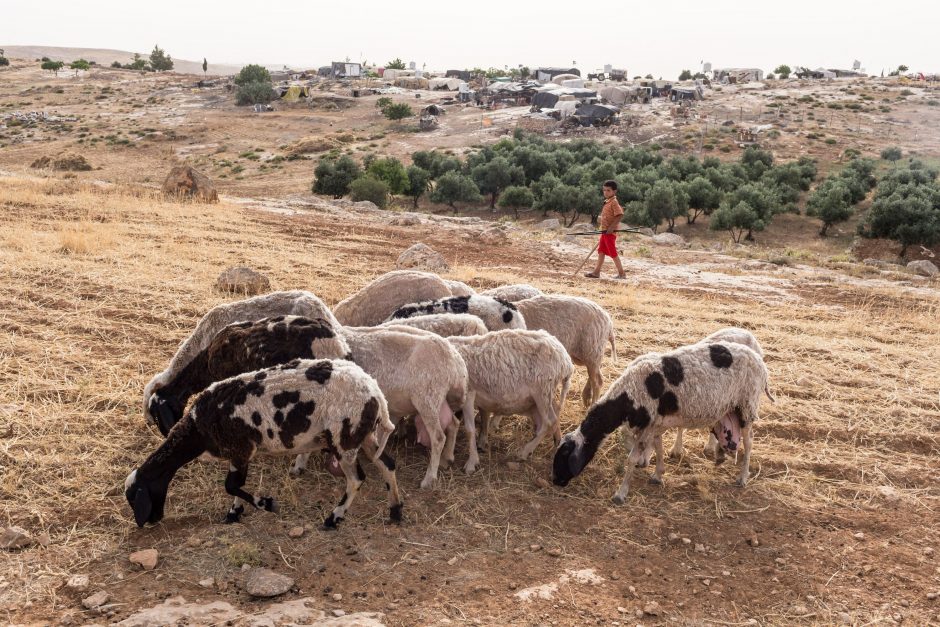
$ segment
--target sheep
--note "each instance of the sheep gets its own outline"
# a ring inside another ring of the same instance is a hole
[[[154,417],[163,436],[182,418],[188,399],[214,382],[242,373],[276,365],[298,358],[308,359],[323,358],[349,358],[349,346],[343,338],[335,333],[332,326],[323,319],[313,320],[298,316],[280,316],[253,321],[238,322],[224,327],[190,362],[162,387],[151,395],[148,405],[148,414]]]
[[[443,279],[445,284],[449,287],[452,296],[468,296],[476,294],[476,291],[468,285],[460,281],[455,280]]]
[[[489,331],[508,329],[526,329],[526,322],[513,303],[478,295],[470,296],[457,296],[428,301],[416,302],[400,307],[392,313],[386,321],[411,318],[417,316],[441,313],[468,313],[478,316],[484,323]]]
[[[582,404],[588,408],[599,397],[603,384],[601,371],[606,344],[610,344],[612,356],[616,361],[615,333],[611,317],[601,306],[585,298],[561,295],[541,295],[514,303],[526,322],[526,327],[530,329],[544,329],[560,340],[576,365],[585,366],[588,372],[588,378],[582,393]]]
[[[743,465],[737,482],[742,488],[748,482],[753,423],[757,420],[761,394],[765,393],[773,400],[768,387],[768,372],[761,358],[747,346],[723,341],[685,346],[666,354],[650,353],[636,358],[590,410],[580,427],[564,436],[553,460],[552,480],[557,486],[565,486],[585,469],[607,435],[622,426],[625,444],[629,449],[624,480],[612,500],[621,505],[628,495],[633,467],[646,467],[654,446],[657,456],[656,472],[649,480],[661,485],[664,468],[661,433],[666,429],[679,426],[690,428],[710,428],[716,432],[723,448],[736,451],[740,442],[744,445]]]
[[[432,488],[436,481],[442,455],[444,466],[454,462],[454,449],[458,427],[452,413],[463,406],[467,390],[467,368],[459,354],[445,339],[426,331],[411,328],[381,327],[344,327],[340,332],[350,347],[351,359],[377,380],[387,400],[390,414],[395,421],[405,416],[417,414],[416,422],[420,442],[430,447],[430,459],[426,473],[420,485],[424,489]],[[306,465],[306,457],[300,456],[296,461],[291,473],[299,474]]]
[[[754,350],[762,360],[764,355],[761,345],[756,338],[750,331],[736,327],[727,327],[708,336],[700,341],[706,343],[720,341],[730,342],[744,345]],[[719,464],[723,459],[722,449],[718,448],[718,442],[714,435],[710,432],[708,441],[703,451],[706,456],[712,455]],[[677,459],[681,457],[683,452],[683,434],[684,430],[681,426],[677,431],[676,439],[668,454],[672,458]]]
[[[149,411],[151,395],[157,390],[165,386],[172,380],[206,347],[222,328],[234,322],[258,319],[282,315],[298,315],[313,319],[322,318],[336,329],[339,325],[333,314],[321,299],[309,292],[297,290],[270,293],[239,301],[221,304],[208,311],[198,322],[195,329],[180,345],[166,369],[153,377],[144,388],[143,399],[143,411],[145,419],[150,423],[157,424],[157,420]]]
[[[384,328],[406,326],[429,331],[442,337],[481,335],[487,333],[487,328],[479,317],[469,314],[433,314],[401,319],[394,319],[383,323],[379,326]]]
[[[504,300],[512,303],[542,295],[542,291],[533,286],[526,284],[513,284],[498,287],[479,293],[483,295]]]
[[[383,452],[394,427],[389,418],[387,403],[377,383],[358,366],[346,360],[299,360],[239,375],[212,384],[196,398],[189,412],[175,425],[159,448],[138,468],[130,473],[125,482],[125,495],[133,511],[137,525],[155,524],[162,519],[169,483],[180,468],[203,454],[230,462],[224,489],[236,499],[226,515],[226,522],[237,522],[244,511],[244,503],[269,511],[277,511],[277,505],[271,496],[256,497],[244,490],[249,464],[256,453],[291,454],[327,450],[347,478],[344,496],[323,523],[326,528],[335,528],[343,519],[365,477],[356,457],[361,448],[380,472],[388,487],[390,520],[401,521],[402,505],[398,489],[394,460]]]
[[[450,285],[435,274],[411,270],[400,270],[387,273],[375,279],[356,293],[337,304],[334,308],[335,317],[345,326],[375,326],[387,319],[396,309],[408,303],[443,298],[453,295]]]
[[[529,414],[535,422],[536,436],[516,454],[519,459],[526,460],[547,433],[560,434],[556,426],[568,391],[574,366],[560,342],[545,331],[509,329],[478,336],[448,338],[466,363],[469,381],[462,419],[469,438],[469,457],[465,467],[466,474],[472,474],[479,463],[476,438],[475,408],[480,408],[484,426],[489,413],[502,415]],[[560,407],[554,407],[553,394],[561,383]]]

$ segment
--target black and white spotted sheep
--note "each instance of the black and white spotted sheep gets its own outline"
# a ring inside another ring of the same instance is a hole
[[[383,450],[394,427],[389,418],[386,400],[374,379],[358,366],[346,360],[295,360],[281,365],[239,375],[212,384],[197,397],[183,419],[173,427],[165,441],[139,468],[130,473],[125,482],[125,495],[133,511],[137,525],[154,524],[162,520],[169,483],[180,468],[203,454],[230,462],[230,468],[225,481],[225,491],[236,499],[226,516],[226,522],[237,522],[244,510],[244,503],[270,511],[278,511],[271,496],[256,497],[244,490],[250,461],[257,454],[294,454],[325,450],[337,461],[346,479],[346,492],[323,524],[328,528],[335,528],[351,505],[365,477],[356,457],[360,449],[374,464],[387,484],[391,520],[400,522],[402,506],[395,473],[395,462]]]
[[[526,324],[524,318],[515,305],[506,301],[479,295],[456,296],[430,301],[412,303],[401,307],[394,311],[387,321],[402,319],[431,314],[471,314],[481,318],[489,331],[508,329],[526,329]]]
[[[174,379],[212,340],[224,327],[235,322],[256,320],[283,315],[295,315],[313,319],[322,318],[335,329],[339,324],[333,314],[323,301],[309,291],[289,291],[274,292],[234,302],[221,304],[208,311],[198,322],[193,332],[181,343],[165,370],[154,376],[145,386],[143,396],[143,411],[145,420],[158,425],[157,418],[150,413],[150,403],[151,395]]]
[[[335,317],[344,325],[357,327],[362,326],[375,326],[387,319],[396,309],[408,303],[430,300],[463,294],[464,289],[452,284],[433,273],[411,270],[396,270],[381,275],[352,295],[337,304],[334,308]],[[460,294],[455,293],[452,289],[457,289]]]
[[[527,299],[542,295],[542,291],[532,285],[526,284],[512,284],[500,286],[482,292],[479,294],[515,303]]]
[[[553,483],[564,486],[581,473],[594,456],[604,439],[618,428],[623,427],[628,456],[623,483],[612,499],[622,505],[628,495],[633,467],[646,467],[654,448],[657,455],[656,473],[649,479],[653,483],[661,484],[664,467],[661,435],[666,429],[679,427],[717,430],[718,440],[725,449],[735,451],[742,442],[744,451],[742,469],[737,481],[741,487],[747,484],[754,423],[757,419],[761,395],[765,393],[773,400],[768,387],[768,372],[762,360],[753,350],[743,345],[724,342],[690,344],[665,354],[651,353],[637,357],[610,387],[601,399],[591,407],[584,421],[576,430],[565,435],[555,455],[553,465]]]
[[[148,404],[149,415],[153,416],[164,436],[182,418],[188,399],[213,383],[239,374],[273,366],[297,359],[350,359],[350,349],[343,337],[337,334],[332,325],[322,318],[314,320],[299,316],[279,316],[271,318],[234,323],[225,327],[180,371],[162,387],[153,393]]]
[[[702,343],[718,342],[719,341],[735,343],[747,346],[753,350],[763,359],[765,354],[759,342],[752,332],[738,327],[728,327],[719,330],[702,339]],[[703,452],[707,456],[712,456],[719,465],[724,461],[723,448],[719,447],[714,434],[710,435]],[[684,429],[680,427],[677,431],[676,439],[672,448],[668,453],[670,457],[678,459],[683,455],[683,433]]]
[[[489,331],[480,318],[471,314],[432,314],[405,318],[393,319],[378,325],[383,328],[404,326],[428,331],[442,337],[482,335]]]

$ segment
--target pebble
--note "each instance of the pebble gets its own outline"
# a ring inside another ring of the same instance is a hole
[[[866,535],[862,532],[856,532],[853,537],[858,540],[864,540]]]
[[[930,547],[926,547],[923,551],[923,554],[928,557],[933,555],[934,553],[934,549]]]
[[[681,540],[683,544],[687,545],[691,544],[691,539],[684,537],[680,539]]]
[[[515,590],[518,586],[518,584],[514,582],[511,582],[508,587],[509,587],[510,590]]]
[[[643,606],[643,613],[649,615],[654,616],[658,615],[661,611],[660,605],[655,601],[651,601]]]
[[[303,536],[304,532],[304,527],[300,526],[296,526],[291,528],[288,532],[288,536],[291,538],[299,538]]]
[[[540,488],[547,489],[551,488],[551,483],[543,477],[539,476],[534,479],[535,485]]]
[[[459,559],[455,556],[453,557],[447,561],[447,564],[451,566],[455,565]]]
[[[97,608],[105,604],[110,598],[107,592],[103,591],[100,591],[82,600],[82,605],[89,610]]]
[[[680,542],[680,538],[678,534],[674,533],[669,533],[668,538],[669,542],[674,543]]]
[[[752,547],[758,547],[760,544],[757,534],[752,534],[750,538],[748,540],[748,544]]]
[[[42,532],[36,539],[37,543],[44,547],[48,547],[51,543],[51,538],[48,532]]]
[[[647,568],[645,570],[644,568],[644,573],[647,577],[652,576],[653,573],[652,573],[651,569]]]
[[[13,526],[5,528],[0,528],[0,548],[5,549],[18,549],[23,548],[32,544],[33,540],[25,529],[17,526]]]
[[[705,553],[706,549],[704,544],[699,544],[698,542],[695,546],[695,551],[701,553]]]
[[[158,551],[155,549],[146,549],[129,554],[129,561],[140,566],[145,570],[152,570],[156,567],[158,559]]]
[[[628,611],[626,608],[617,606],[617,612],[625,614],[629,612]]]
[[[793,607],[793,612],[798,615],[804,615],[809,613],[808,609],[806,606],[802,605],[797,605]]]
[[[908,608],[910,605],[909,601],[907,599],[903,599],[900,601],[900,605],[906,608]]]
[[[726,570],[724,571],[722,571],[722,575],[727,577],[731,575],[731,572]]]
[[[775,559],[775,563],[782,566],[786,564],[786,560],[780,557],[779,557]]]
[[[939,597],[937,592],[931,592],[926,594],[926,596],[928,600],[935,600]]]
[[[249,595],[257,597],[274,597],[285,593],[291,589],[294,585],[294,580],[289,577],[278,573],[266,568],[256,567],[249,570],[246,575],[245,580],[245,590]]]
[[[85,591],[89,587],[90,580],[88,575],[81,574],[71,575],[66,584],[66,587],[71,590],[81,592]]]
[[[215,581],[213,577],[209,577],[199,581],[198,583],[201,587],[206,588],[211,588],[215,585]]]
[[[344,596],[340,593],[335,593],[332,595],[332,599],[337,602],[342,601],[343,597]]]
[[[532,552],[536,552],[542,549],[541,545],[537,544],[533,544],[529,547]]]
[[[506,461],[506,467],[511,470],[515,471],[520,469],[521,465],[517,462],[512,461],[508,461],[507,463]]]
[[[559,557],[563,554],[562,553],[561,549],[556,548],[552,548],[547,551],[547,554],[554,557]]]
[[[332,610],[333,617],[341,617],[345,616],[346,612],[344,610],[340,609],[336,609]]]
[[[635,596],[636,594],[636,589],[634,586],[629,586],[628,589],[629,593]]]

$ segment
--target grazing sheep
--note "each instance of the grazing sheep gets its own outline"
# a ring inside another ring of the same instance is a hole
[[[516,302],[516,306],[525,319],[527,328],[546,330],[561,342],[575,364],[587,367],[588,378],[582,393],[582,402],[586,408],[599,398],[603,383],[601,371],[606,345],[610,344],[612,356],[616,360],[616,352],[614,328],[610,315],[596,303],[584,298],[560,295],[541,295]]]
[[[296,359],[349,358],[349,347],[344,339],[336,334],[332,326],[323,319],[313,320],[298,316],[281,316],[272,318],[234,323],[225,327],[180,371],[162,387],[153,393],[148,404],[148,414],[155,418],[162,434],[166,436],[171,428],[182,418],[188,399],[214,382],[243,373],[277,365]]]
[[[488,296],[514,303],[527,299],[542,295],[542,291],[533,286],[526,284],[511,284],[497,287],[480,293],[482,295]]]
[[[447,284],[450,290],[452,296],[468,296],[476,294],[476,291],[468,285],[462,282],[454,280],[444,279],[445,284]]]
[[[430,460],[426,474],[421,483],[422,488],[432,488],[437,478],[442,452],[444,465],[454,462],[454,448],[458,427],[452,413],[463,406],[467,390],[467,370],[463,360],[455,349],[445,339],[426,331],[411,328],[403,329],[392,327],[345,327],[340,331],[350,348],[351,358],[376,380],[387,401],[390,415],[395,422],[402,417],[417,414],[416,423],[420,442],[430,447]],[[306,459],[299,456],[292,471],[296,475],[306,466]]]
[[[435,274],[411,270],[400,270],[387,273],[375,279],[356,293],[337,304],[334,308],[335,317],[345,326],[375,326],[387,319],[396,309],[408,303],[448,297],[452,295],[451,286],[445,281]]]
[[[151,395],[174,379],[208,345],[221,329],[230,324],[241,321],[252,321],[282,315],[297,315],[312,319],[322,318],[336,329],[339,325],[333,314],[321,299],[308,291],[291,291],[275,292],[235,302],[220,304],[209,311],[200,319],[192,333],[182,342],[165,370],[152,378],[144,388],[143,401],[143,411],[145,419],[149,422],[157,424],[155,417],[149,411]]]
[[[457,350],[466,364],[469,377],[468,388],[463,410],[464,427],[469,437],[469,457],[464,470],[469,474],[474,472],[479,462],[476,439],[475,408],[480,408],[484,425],[490,413],[499,415],[528,414],[534,419],[536,436],[517,453],[519,459],[527,459],[547,433],[552,432],[558,435],[557,422],[567,394],[573,369],[571,360],[559,341],[546,332],[510,329],[469,337],[452,337],[447,339]],[[562,385],[559,408],[554,407],[553,394],[558,385]]]
[[[237,522],[244,510],[244,503],[270,511],[278,511],[272,496],[256,497],[244,490],[249,464],[256,453],[294,454],[326,449],[339,465],[346,479],[346,492],[323,524],[328,528],[335,528],[351,505],[365,476],[357,461],[360,446],[382,475],[389,489],[390,520],[400,521],[402,505],[398,491],[394,460],[383,452],[394,426],[389,419],[386,401],[377,383],[358,366],[346,360],[295,360],[281,365],[235,376],[212,384],[196,398],[191,409],[171,431],[159,448],[137,469],[131,472],[125,482],[125,495],[134,513],[137,526],[162,520],[169,483],[180,468],[205,453],[231,463],[224,489],[236,499],[226,516],[226,522]]]
[[[443,337],[481,335],[487,333],[487,328],[479,317],[469,314],[432,314],[423,316],[416,316],[411,318],[395,319],[383,323],[379,326],[384,328],[406,326],[428,331]]]
[[[601,399],[591,407],[584,421],[576,430],[565,435],[553,461],[553,483],[563,487],[580,474],[593,457],[606,436],[623,425],[626,446],[630,447],[623,482],[612,500],[621,505],[628,495],[633,467],[646,467],[654,447],[657,455],[656,471],[649,481],[661,484],[664,467],[661,435],[664,430],[680,426],[691,428],[709,428],[716,432],[723,448],[736,451],[740,442],[744,445],[743,463],[737,484],[743,487],[747,483],[752,439],[752,426],[757,417],[761,394],[765,393],[773,400],[768,387],[768,372],[762,360],[753,350],[743,345],[725,342],[691,344],[665,354],[651,353],[638,357],[610,387]]]
[[[526,322],[514,304],[485,296],[473,295],[471,296],[457,296],[430,301],[412,303],[399,308],[390,315],[387,321],[391,321],[425,315],[443,313],[464,314],[469,313],[479,317],[490,331],[506,329],[526,329]]]
[[[736,327],[726,327],[704,338],[701,342],[706,343],[721,341],[735,343],[747,346],[753,350],[763,359],[764,355],[762,348],[756,338],[750,331]],[[713,433],[710,433],[708,441],[703,451],[706,456],[712,455],[717,462],[723,461],[724,456],[718,446],[718,442]],[[683,434],[684,430],[681,426],[677,431],[676,439],[668,454],[673,458],[680,458],[683,452]]]

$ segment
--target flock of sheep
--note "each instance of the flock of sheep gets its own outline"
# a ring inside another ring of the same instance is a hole
[[[478,294],[466,284],[419,271],[393,271],[378,278],[331,310],[316,295],[305,291],[277,292],[215,307],[203,317],[163,370],[144,389],[144,415],[167,439],[126,479],[124,491],[139,526],[162,520],[169,483],[180,468],[199,457],[229,461],[225,489],[235,500],[225,520],[237,522],[247,505],[276,512],[275,499],[244,491],[249,464],[256,453],[297,455],[291,473],[302,473],[312,452],[324,452],[327,470],[346,479],[345,494],[324,522],[331,529],[343,519],[366,476],[359,462],[360,454],[379,471],[387,487],[390,520],[401,521],[402,505],[393,459],[386,451],[387,441],[401,419],[413,415],[419,442],[430,448],[429,463],[420,487],[433,487],[440,467],[454,463],[459,419],[468,437],[465,471],[472,474],[480,464],[479,452],[501,416],[528,414],[534,422],[534,436],[516,454],[524,461],[550,432],[556,446],[551,479],[561,487],[582,472],[608,434],[623,426],[628,459],[624,480],[613,501],[624,503],[634,467],[645,467],[656,452],[656,470],[649,480],[660,484],[665,463],[661,434],[672,427],[680,430],[671,454],[681,455],[683,428],[702,428],[713,432],[706,450],[719,464],[728,452],[744,451],[739,486],[748,480],[753,425],[762,393],[770,395],[761,346],[750,332],[735,328],[723,329],[698,343],[666,353],[650,353],[636,358],[602,396],[601,368],[608,343],[616,359],[614,327],[608,312],[587,298],[544,294],[528,284],[504,286]],[[589,373],[581,398],[588,412],[580,427],[562,437],[558,422],[576,363]]]

